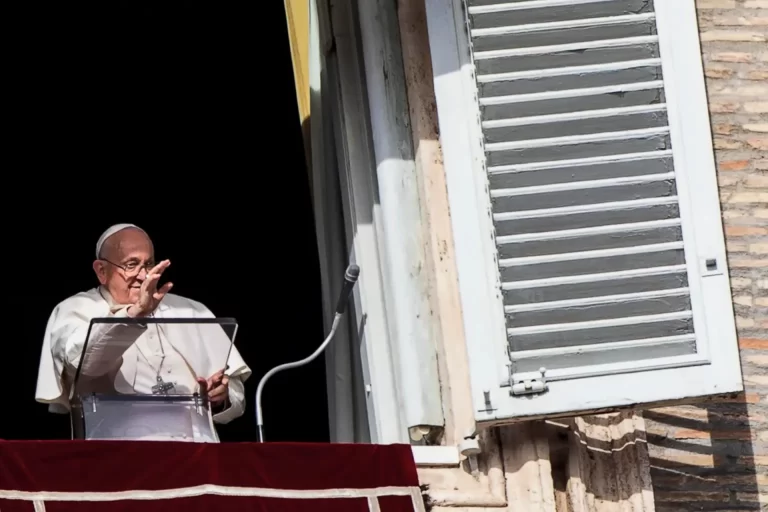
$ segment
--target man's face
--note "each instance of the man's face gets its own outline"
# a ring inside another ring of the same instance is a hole
[[[116,302],[123,304],[133,304],[138,300],[140,288],[149,270],[155,265],[153,246],[147,235],[141,231],[133,228],[128,228],[117,233],[108,238],[102,251],[102,259],[95,261],[93,267],[101,284],[106,287]]]

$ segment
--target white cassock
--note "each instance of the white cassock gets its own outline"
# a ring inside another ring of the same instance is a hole
[[[242,415],[245,409],[244,384],[251,372],[234,345],[229,352],[230,338],[218,325],[160,324],[142,325],[129,324],[94,324],[89,338],[87,351],[77,388],[87,387],[88,391],[124,394],[150,394],[160,378],[175,385],[174,394],[193,394],[198,388],[197,377],[207,378],[228,365],[229,386],[228,407],[213,415],[213,422],[224,424]],[[79,363],[91,319],[98,317],[127,317],[127,305],[116,304],[106,289],[102,286],[74,295],[56,306],[50,316],[45,333],[38,374],[36,401],[49,404],[50,412],[68,413],[74,375]],[[155,318],[214,318],[213,313],[202,303],[173,294],[167,294],[153,314]]]

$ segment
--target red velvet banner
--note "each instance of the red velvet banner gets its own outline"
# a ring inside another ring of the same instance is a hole
[[[114,442],[110,441],[0,441],[0,512],[134,512],[253,511],[418,512],[423,511],[416,470],[410,447],[406,445],[245,443],[208,444],[149,441]]]

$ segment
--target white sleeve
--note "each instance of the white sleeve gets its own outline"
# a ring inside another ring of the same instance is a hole
[[[228,388],[228,406],[223,410],[213,415],[214,423],[225,424],[239,417],[244,413],[245,407],[245,399],[244,384],[240,376],[230,377]]]
[[[102,308],[87,298],[77,297],[63,302],[54,308],[47,322],[39,364],[37,386],[34,398],[39,402],[48,404],[58,412],[68,410],[70,386],[74,377],[74,373],[79,365],[88,332],[91,316],[111,316],[108,309]],[[97,376],[105,374],[119,362],[125,350],[140,336],[144,329],[138,325],[114,324],[94,324],[88,344],[87,354],[89,363],[82,368],[86,375]],[[123,309],[112,314],[118,317],[127,317],[127,312]]]
[[[87,376],[94,377],[106,374],[117,364],[124,353],[147,328],[136,324],[102,324],[93,325],[89,338],[81,374]],[[63,363],[72,371],[78,367],[88,334],[89,321],[77,314],[69,315],[69,321],[63,322],[52,332],[51,347],[55,359]],[[127,318],[127,306],[110,316]]]

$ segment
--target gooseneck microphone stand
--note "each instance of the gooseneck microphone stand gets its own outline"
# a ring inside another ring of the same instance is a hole
[[[347,305],[352,290],[359,276],[360,268],[356,265],[350,264],[345,273],[343,286],[338,300],[336,309],[332,324],[329,333],[321,345],[310,356],[298,361],[282,364],[272,369],[265,374],[259,383],[256,392],[256,411],[257,433],[257,442],[264,442],[263,423],[261,400],[263,389],[267,381],[278,372],[303,366],[310,363],[322,353],[333,338],[335,334]]]

